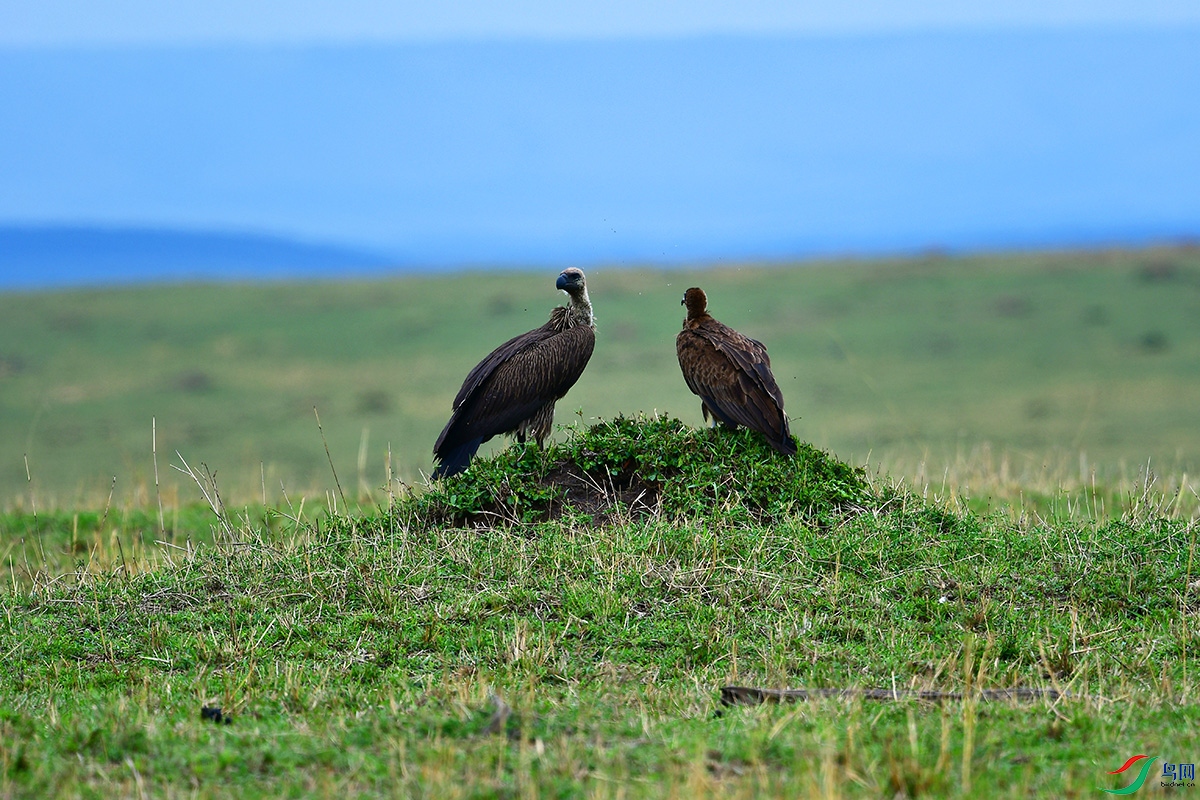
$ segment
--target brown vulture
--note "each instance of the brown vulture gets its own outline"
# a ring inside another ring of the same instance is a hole
[[[685,380],[691,391],[702,399],[702,413],[706,421],[713,417],[733,429],[744,425],[763,434],[774,449],[786,455],[795,455],[798,447],[790,435],[788,420],[783,410],[783,396],[772,374],[765,346],[716,320],[707,313],[707,297],[700,288],[688,288],[681,303],[687,307],[687,315],[682,330],[677,337],[677,356]]]
[[[433,446],[438,464],[433,474],[434,478],[458,474],[466,469],[480,445],[498,434],[511,434],[521,443],[532,435],[540,448],[551,431],[555,402],[564,396],[580,377],[593,352],[595,339],[593,315],[583,271],[569,267],[557,277],[556,288],[569,294],[568,305],[553,308],[548,322],[540,327],[509,340],[494,350],[469,373],[453,402],[453,414]]]

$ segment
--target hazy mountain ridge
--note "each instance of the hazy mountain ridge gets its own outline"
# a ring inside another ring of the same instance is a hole
[[[269,235],[224,231],[187,231],[166,229],[65,226],[0,226],[0,287],[25,287],[152,280],[264,278],[279,278],[400,269],[399,258],[366,250],[321,243],[308,243]]]

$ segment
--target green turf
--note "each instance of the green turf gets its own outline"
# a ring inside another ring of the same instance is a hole
[[[11,514],[3,519],[3,539],[42,537],[48,553],[105,529],[125,545],[99,543],[87,553],[109,559],[102,570],[85,560],[65,578],[32,555],[28,575],[15,568],[0,607],[0,797],[642,797],[1094,797],[1131,779],[1107,774],[1137,752],[1156,756],[1153,787],[1164,761],[1193,764],[1200,742],[1195,673],[1196,521],[1162,515],[1169,501],[1142,503],[1113,519],[1072,514],[984,514],[929,501],[806,447],[792,462],[740,434],[696,432],[667,419],[619,420],[579,432],[544,454],[517,449],[419,495],[398,494],[376,511],[354,514],[298,511],[188,510],[160,524],[156,510],[118,517]],[[521,495],[532,509],[543,463],[608,469],[631,460],[661,487],[662,509],[600,525],[573,510],[538,522],[471,520],[464,528],[445,525],[443,500],[458,493],[463,509]],[[787,706],[720,709],[717,688],[724,685],[915,688],[966,692],[969,700],[940,703],[830,700]],[[1066,690],[1066,699],[988,703],[970,699],[974,689],[1011,686]],[[710,468],[732,478],[686,507],[671,506],[673,492]],[[175,542],[151,562],[131,544],[165,531]],[[229,725],[200,719],[204,707],[220,707]]]
[[[968,457],[991,459],[995,471],[1031,486],[1044,466],[1084,482],[1097,467],[1102,480],[1136,477],[1149,461],[1156,472],[1196,475],[1200,453],[1200,321],[1200,252],[1187,248],[1150,250],[656,270],[591,268],[588,279],[598,321],[597,349],[585,374],[559,406],[559,424],[659,411],[699,425],[699,405],[679,376],[672,340],[683,318],[678,299],[690,284],[706,288],[714,316],[767,343],[797,436],[857,465],[867,461],[937,486],[947,466]],[[25,508],[103,506],[112,489],[113,506],[189,502],[200,495],[170,464],[206,465],[238,502],[337,492],[314,413],[315,405],[344,494],[381,496],[391,474],[411,484],[432,465],[431,447],[464,376],[494,345],[542,323],[562,294],[553,290],[554,270],[335,283],[146,287],[0,294],[0,502]]]

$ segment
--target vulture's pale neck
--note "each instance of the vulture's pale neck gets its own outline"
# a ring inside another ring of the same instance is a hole
[[[567,306],[571,326],[584,325],[595,328],[592,308],[585,284],[573,291],[568,292],[570,301]]]

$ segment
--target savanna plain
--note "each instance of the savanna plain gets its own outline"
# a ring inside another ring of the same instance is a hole
[[[1200,437],[1200,250],[1169,248],[657,269],[588,269],[598,328],[596,353],[582,379],[558,406],[559,431],[547,451],[495,441],[464,475],[430,485],[431,447],[465,373],[497,343],[540,324],[556,302],[555,270],[471,273],[335,283],[157,286],[0,294],[0,797],[695,797],[1092,797],[1138,783],[1141,765],[1109,775],[1137,753],[1154,757],[1136,793],[1163,793],[1163,765],[1200,761],[1195,660],[1200,588],[1195,557]],[[674,362],[681,294],[700,284],[716,317],[767,344],[801,450],[790,461],[748,433],[706,429]],[[807,701],[723,706],[721,686],[851,690]],[[997,700],[994,689],[1030,690]]]

